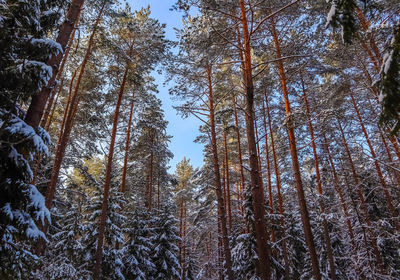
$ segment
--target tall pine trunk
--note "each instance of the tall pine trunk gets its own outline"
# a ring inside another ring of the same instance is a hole
[[[50,208],[52,203],[55,191],[56,184],[58,180],[59,173],[61,166],[62,160],[64,156],[66,147],[72,127],[74,116],[80,99],[78,93],[80,84],[85,70],[86,65],[89,59],[93,42],[97,29],[98,25],[100,22],[106,2],[104,1],[97,18],[91,35],[89,39],[88,46],[83,60],[81,65],[80,70],[76,84],[70,100],[69,111],[66,118],[64,131],[63,131],[60,143],[57,147],[52,173],[49,185],[47,189],[46,196],[46,207]]]
[[[43,87],[39,94],[33,96],[25,117],[25,122],[29,125],[36,129],[39,125],[48,99],[53,89],[59,66],[63,58],[64,53],[57,53],[59,54],[51,56],[47,64],[53,68],[52,75],[45,87]],[[66,18],[60,28],[56,42],[60,44],[64,52],[70,39],[72,33],[79,18],[82,7],[84,3],[84,0],[73,0],[70,5]]]
[[[347,156],[348,161],[349,161],[353,178],[355,184],[357,189],[357,193],[361,203],[361,207],[363,212],[365,221],[367,224],[368,231],[370,236],[373,249],[376,261],[380,270],[382,274],[385,274],[382,259],[378,247],[377,240],[374,233],[372,231],[372,226],[368,211],[368,207],[363,193],[361,187],[357,172],[355,167],[347,141],[341,124],[338,119],[338,127],[341,134],[342,140]]]
[[[393,222],[396,229],[398,231],[400,230],[400,226],[398,220],[397,214],[393,204],[392,199],[385,180],[381,169],[374,149],[370,140],[367,132],[362,118],[355,100],[352,92],[351,90],[349,91],[352,103],[357,115],[361,127],[369,148],[371,155],[373,159],[374,163],[378,176],[379,180],[381,184],[389,211],[393,219]]]
[[[123,194],[125,191],[126,182],[127,168],[128,159],[130,143],[131,130],[133,114],[134,102],[134,95],[133,93],[132,100],[130,106],[130,110],[128,124],[126,139],[125,148],[124,162],[122,176],[121,181],[121,185],[120,190]]]
[[[215,118],[214,111],[213,88],[211,76],[211,67],[209,64],[207,67],[208,88],[209,92],[209,117],[211,133],[211,143],[213,155],[214,180],[217,198],[218,211],[220,223],[220,227],[222,235],[222,240],[225,259],[225,266],[227,274],[229,280],[233,280],[234,278],[232,268],[231,249],[230,251],[229,242],[226,215],[226,211],[224,205],[221,182],[220,169],[218,157],[218,153],[216,133]]]
[[[311,143],[313,152],[315,167],[317,183],[317,187],[319,196],[319,203],[321,211],[323,227],[324,236],[327,255],[330,267],[330,276],[332,280],[336,280],[336,269],[335,264],[332,247],[332,244],[329,231],[329,226],[327,221],[325,217],[326,207],[323,199],[323,191],[321,178],[319,166],[319,160],[316,147],[315,140],[313,124],[312,123],[310,109],[303,79],[302,75],[300,78],[302,87],[304,100],[309,131],[311,139]]]
[[[267,243],[268,234],[266,226],[265,217],[264,198],[263,191],[260,180],[260,174],[254,127],[254,89],[252,71],[250,37],[244,0],[239,0],[241,16],[241,21],[243,33],[244,59],[243,79],[246,91],[245,102],[246,100],[245,117],[249,156],[250,177],[253,200],[254,221],[254,225],[257,248],[259,267],[259,276],[264,280],[271,278],[270,250]]]
[[[272,128],[272,124],[269,107],[268,101],[266,93],[264,93],[265,101],[266,111],[268,118],[268,123],[270,134],[271,146],[273,157],[274,168],[276,180],[276,184],[278,199],[279,208],[279,212],[281,216],[280,223],[281,221],[282,233],[283,237],[282,238],[282,252],[285,264],[285,275],[286,279],[290,279],[290,265],[289,260],[286,240],[285,217],[285,213],[283,203],[283,198],[281,192],[281,183],[280,172],[276,153],[275,146],[274,137]]]
[[[241,137],[240,132],[238,115],[237,110],[237,102],[236,98],[233,94],[232,99],[234,112],[235,122],[235,128],[237,140],[237,148],[239,164],[240,178],[240,183],[239,187],[240,191],[239,190],[240,198],[240,202],[243,202],[243,191],[245,187],[245,180],[243,166],[243,161],[241,143]],[[242,203],[240,207],[242,214],[244,211],[243,204]]]
[[[356,248],[356,244],[354,238],[354,232],[353,227],[351,222],[347,204],[344,197],[343,192],[340,186],[339,179],[333,159],[331,152],[330,152],[328,140],[327,140],[325,132],[323,132],[324,147],[330,164],[334,179],[335,187],[340,199],[343,211],[345,215],[347,225],[352,245],[354,251]]]
[[[286,76],[283,63],[278,36],[273,18],[271,18],[271,29],[275,47],[279,73],[280,77],[282,90],[284,97],[286,115],[288,119],[287,125],[287,129],[294,174],[300,209],[300,212],[306,241],[309,251],[312,267],[314,278],[317,280],[321,280],[321,276],[318,258],[317,256],[314,239],[311,227],[309,215],[302,182],[298,157],[296,143],[293,120],[292,119],[289,97],[286,81]]]
[[[97,245],[95,256],[96,261],[93,273],[93,280],[99,280],[100,278],[102,257],[103,253],[103,242],[106,223],[107,215],[109,194],[111,182],[111,175],[113,158],[119,117],[120,112],[120,108],[125,87],[129,70],[129,63],[127,60],[122,81],[116,105],[114,114],[113,123],[110,146],[107,161],[105,176],[101,214],[99,223]],[[131,55],[133,44],[130,47],[129,55]]]
[[[230,184],[229,167],[229,161],[227,143],[227,137],[226,130],[225,128],[223,133],[224,141],[224,152],[225,170],[226,190],[227,199],[228,219],[229,231],[231,231],[232,227],[232,221],[231,202]]]

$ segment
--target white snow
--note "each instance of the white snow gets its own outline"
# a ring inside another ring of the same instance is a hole
[[[57,55],[64,52],[60,44],[53,40],[49,39],[39,39],[33,38],[32,40],[31,38],[31,43],[35,45],[42,46],[47,46],[51,49],[57,51],[53,54]]]
[[[327,20],[326,27],[328,27],[328,26],[331,22],[336,13],[336,4],[333,2],[330,9],[329,13],[327,15]]]
[[[50,213],[49,211],[45,205],[45,200],[43,196],[37,189],[34,185],[30,185],[30,191],[29,195],[31,200],[30,206],[34,207],[34,208],[38,209],[37,213],[36,214],[36,219],[40,220],[44,225],[44,218],[46,218],[50,223],[51,221]]]
[[[392,50],[388,53],[386,53],[383,59],[383,66],[382,64],[383,69],[383,73],[386,75],[390,68],[393,58],[393,56],[394,50]]]

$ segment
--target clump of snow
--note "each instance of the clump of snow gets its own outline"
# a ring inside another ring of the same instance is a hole
[[[54,51],[56,53],[54,53],[55,55],[62,54],[63,52],[63,50],[60,44],[53,40],[49,39],[39,39],[33,38],[32,37],[31,42],[33,45],[37,45],[39,47],[47,47]]]
[[[383,60],[383,66],[382,64],[383,73],[386,75],[390,68],[393,58],[394,49],[393,51],[392,49],[389,53],[385,53]]]
[[[45,217],[50,223],[51,221],[50,213],[49,211],[45,205],[45,200],[43,196],[37,189],[34,185],[30,185],[29,194],[29,196],[31,201],[32,202],[28,205],[37,209],[36,215],[36,219],[41,221],[43,225]]]
[[[336,14],[337,9],[336,8],[336,4],[333,2],[330,9],[329,13],[327,15],[327,20],[326,27],[328,27],[331,23],[333,19]]]

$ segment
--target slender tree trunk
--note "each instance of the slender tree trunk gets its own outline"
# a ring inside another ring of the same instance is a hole
[[[349,90],[352,103],[355,110],[361,126],[363,132],[370,150],[371,155],[374,161],[375,166],[384,194],[387,204],[389,210],[393,219],[393,222],[396,229],[398,231],[400,230],[400,226],[397,219],[396,211],[393,205],[391,196],[388,190],[386,182],[383,176],[383,174],[376,156],[374,149],[370,140],[360,113],[352,92],[350,91]]]
[[[323,132],[324,146],[326,152],[328,156],[328,158],[332,171],[336,188],[336,189],[338,193],[345,216],[351,242],[354,250],[356,249],[356,244],[354,238],[354,233],[350,218],[346,201],[345,201],[343,193],[341,187],[340,188],[339,178],[334,164],[332,155],[329,148],[329,145],[325,132]]]
[[[77,81],[75,85],[74,91],[71,96],[70,105],[69,104],[70,109],[67,115],[65,124],[65,128],[62,134],[62,136],[57,147],[52,173],[49,185],[47,189],[46,196],[46,207],[50,209],[53,199],[61,165],[65,152],[66,147],[72,127],[74,116],[74,106],[76,109],[79,101],[78,94],[80,83],[82,79],[86,65],[89,59],[91,53],[91,49],[98,25],[100,22],[106,2],[104,1],[97,18],[91,35],[89,39],[88,46],[83,60],[81,66]]]
[[[313,234],[311,228],[310,220],[302,182],[298,157],[294,130],[289,99],[289,95],[287,89],[285,72],[281,54],[280,45],[273,18],[271,18],[271,29],[278,61],[278,67],[285,104],[286,115],[288,119],[287,129],[294,174],[298,197],[302,221],[306,242],[309,250],[311,261],[314,278],[317,280],[321,280],[321,276],[319,264],[316,252]]]
[[[225,167],[225,175],[226,181],[227,199],[228,219],[229,230],[231,233],[232,225],[232,221],[231,202],[230,186],[229,167],[229,161],[227,143],[227,137],[225,128],[223,133],[224,139],[224,147]]]
[[[27,111],[25,118],[25,122],[29,125],[36,129],[39,125],[41,119],[48,99],[54,86],[54,84],[58,70],[58,68],[63,58],[64,54],[62,53],[57,53],[59,54],[51,56],[47,64],[53,68],[52,76],[45,87],[43,87],[39,94],[32,97],[31,103]],[[82,7],[84,3],[84,0],[73,0],[70,5],[66,18],[60,28],[56,42],[60,44],[63,50],[65,50],[75,26],[75,23],[78,21]]]
[[[382,259],[378,247],[377,240],[374,234],[371,229],[372,224],[371,223],[368,211],[368,207],[366,203],[365,198],[363,194],[357,173],[355,167],[345,135],[343,129],[339,120],[338,121],[338,127],[341,134],[342,139],[343,143],[350,165],[352,174],[357,190],[358,195],[361,203],[361,206],[367,226],[372,243],[372,245],[375,257],[381,272],[385,275]]]
[[[236,128],[235,128],[237,140],[237,147],[239,164],[240,178],[240,187],[239,185],[240,191],[240,197],[241,197],[240,201],[243,202],[243,191],[245,186],[245,182],[243,166],[243,162],[241,144],[241,139],[237,109],[237,105],[236,98],[233,94],[232,97],[233,107],[234,111],[235,123]],[[244,213],[243,203],[242,203],[240,208],[241,208],[242,213]]]
[[[183,244],[183,254],[182,271],[183,271],[182,276],[182,280],[184,280],[186,279],[185,275],[186,277],[186,232],[187,220],[186,222],[187,216],[187,211],[186,202],[184,202],[184,206],[183,221],[184,221],[183,228],[183,240],[182,238]]]
[[[377,60],[377,64],[378,62],[379,66],[382,62],[381,54],[378,47],[377,47],[373,34],[369,34],[370,38],[370,44],[372,49],[374,53],[376,58],[373,60]],[[360,21],[362,26],[365,31],[368,31],[370,25],[365,18],[365,17],[360,8],[358,8],[357,6],[355,11]],[[377,71],[378,72],[379,72],[378,68]]]
[[[160,210],[160,205],[161,207],[160,202],[160,173],[158,173],[157,182],[157,209]]]
[[[184,200],[183,202],[183,197],[181,194],[180,204],[180,208],[179,229],[179,236],[181,239],[181,241],[179,243],[179,249],[180,253],[179,255],[181,267],[183,267],[183,231],[183,206]]]
[[[225,259],[225,266],[227,274],[229,280],[233,280],[234,278],[232,268],[231,251],[229,245],[226,216],[226,211],[224,205],[221,183],[220,169],[219,165],[217,144],[214,109],[213,90],[211,75],[211,66],[207,66],[207,72],[209,92],[209,104],[210,110],[209,115],[211,134],[211,143],[213,154],[213,159],[214,177],[218,206],[219,217],[223,243]]]
[[[301,76],[301,81],[306,112],[311,140],[315,165],[316,177],[317,181],[318,193],[320,197],[318,200],[320,205],[323,225],[324,237],[326,245],[327,256],[329,261],[330,267],[330,276],[332,280],[336,279],[336,270],[331,241],[328,222],[326,221],[325,214],[326,209],[325,204],[323,200],[323,191],[321,178],[319,166],[319,160],[316,147],[315,140],[313,124],[312,123],[310,110],[307,96],[303,79]]]
[[[49,116],[53,110],[53,102],[54,104],[54,108],[58,107],[57,106],[57,102],[63,86],[64,80],[64,78],[62,78],[59,87],[59,89],[56,94],[52,94],[46,106],[46,111],[45,109],[43,117],[40,123],[40,126],[43,128],[47,127],[47,125],[49,122]]]
[[[51,94],[50,97],[49,101],[47,103],[47,107],[41,120],[41,127],[45,128],[46,126],[46,130],[50,127],[55,109],[57,105],[57,100],[54,103],[55,103],[52,112],[51,109],[54,99],[54,94]],[[74,40],[76,28],[73,29],[73,30],[62,60],[59,70],[56,77],[56,80],[59,80],[63,74],[64,67],[68,59],[71,46]],[[56,85],[52,91],[55,92],[56,89],[58,89],[57,98],[55,99],[59,99],[58,98],[62,90],[64,78],[62,78],[60,85]],[[79,19],[79,17],[78,17],[75,25],[77,25],[77,23]],[[49,115],[51,111],[50,119],[49,120]]]
[[[130,143],[131,130],[133,114],[134,102],[134,92],[131,100],[129,117],[128,124],[126,139],[125,148],[124,162],[122,174],[120,191],[123,193],[125,192],[126,181],[127,169],[128,159]]]
[[[54,115],[56,110],[58,106],[58,101],[62,91],[62,83],[59,88],[58,93],[54,102],[54,104],[48,119],[45,125],[46,126],[41,126],[44,127],[47,132],[50,128],[53,122]]]
[[[281,183],[280,172],[276,154],[274,138],[270,113],[268,101],[266,93],[264,93],[266,109],[268,120],[269,131],[270,131],[271,146],[273,157],[274,167],[276,179],[277,195],[278,195],[279,211],[281,218],[280,220],[282,229],[282,252],[285,264],[285,275],[286,279],[290,279],[290,266],[287,248],[286,239],[285,213],[283,203],[283,198],[281,192]]]
[[[129,62],[126,62],[125,70],[122,81],[114,114],[112,131],[110,144],[105,175],[104,189],[103,194],[102,209],[99,224],[97,246],[95,256],[96,261],[93,273],[93,280],[99,280],[100,278],[102,257],[103,255],[103,242],[106,223],[108,206],[109,192],[110,191],[111,175],[113,159],[117,129],[120,111],[120,108],[125,87],[128,75],[129,69]],[[132,43],[130,50],[130,54],[131,53],[133,45]]]
[[[268,234],[265,221],[264,196],[260,180],[260,172],[258,164],[257,150],[255,138],[254,123],[254,91],[252,71],[250,37],[244,0],[239,0],[241,15],[241,20],[243,32],[244,44],[244,69],[243,73],[244,83],[246,90],[246,112],[245,116],[249,155],[250,177],[253,198],[254,224],[257,247],[258,258],[260,270],[259,269],[261,279],[265,280],[271,278],[270,250],[267,242]]]
[[[151,139],[151,145],[152,147],[150,152],[149,167],[148,186],[148,210],[149,212],[152,211],[153,193],[153,167],[154,155],[153,146],[154,140],[152,136]]]

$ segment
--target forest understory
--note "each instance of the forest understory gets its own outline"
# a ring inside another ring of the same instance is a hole
[[[118,279],[135,280],[242,280],[321,279],[399,280],[400,273],[400,1],[390,0],[172,0],[170,12],[180,12],[182,23],[173,40],[167,38],[165,23],[152,16],[150,5],[134,11],[126,0],[0,0],[0,280],[92,280]],[[202,123],[195,141],[203,145],[203,165],[195,168],[190,161],[192,150],[175,166],[170,167],[172,141],[159,92],[159,87],[167,87],[174,109],[183,118],[196,118]]]

